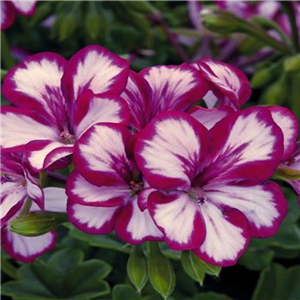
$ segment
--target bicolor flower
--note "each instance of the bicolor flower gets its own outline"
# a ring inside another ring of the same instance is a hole
[[[139,131],[147,125],[151,120],[162,112],[175,110],[184,111],[188,109],[195,103],[200,101],[207,92],[207,86],[206,82],[199,73],[185,63],[179,66],[156,66],[145,69],[138,73],[131,71],[128,80],[127,86],[121,96],[128,104],[131,114],[131,120],[130,124],[135,131]]]
[[[16,13],[19,13],[26,16],[30,16],[34,14],[37,1],[35,0],[28,0],[24,1],[20,0],[11,0],[9,1],[1,1],[1,31],[5,30],[11,26],[14,22],[16,17]]]
[[[4,80],[3,93],[7,100],[19,107],[2,107],[2,124],[3,130],[2,145],[3,149],[13,151],[19,150],[26,151],[31,166],[37,171],[45,169],[60,159],[72,154],[75,141],[92,125],[99,122],[111,122],[127,124],[129,116],[126,102],[119,97],[126,85],[129,69],[128,62],[99,46],[89,46],[77,52],[69,61],[54,53],[42,53],[31,56],[9,71]]]
[[[119,236],[127,242],[135,245],[147,240],[162,240],[162,233],[155,225],[147,210],[141,211],[138,206],[137,199],[140,192],[143,188],[144,184],[140,174],[132,160],[128,158],[126,151],[126,145],[131,137],[130,131],[122,125],[109,123],[93,125],[79,140],[75,147],[74,158],[76,169],[69,178],[67,184],[68,206],[68,213],[70,221],[78,228],[83,231],[93,234],[106,234],[115,229]]]
[[[200,72],[202,76],[206,79],[209,85],[209,89],[208,93],[204,96],[204,100],[208,108],[212,108],[216,106],[228,106],[238,111],[242,105],[250,98],[251,92],[251,88],[250,83],[246,76],[242,71],[237,68],[233,66],[220,61],[215,61],[209,58],[204,58],[206,59],[201,59],[193,63],[192,66]]]
[[[43,191],[39,185],[38,175],[34,173],[27,167],[25,162],[23,156],[18,153],[14,154],[6,153],[1,152],[1,190],[2,188],[1,197],[1,222],[4,223],[14,215],[23,206],[25,202],[28,197],[34,201],[40,209],[44,209],[44,198]]]
[[[18,217],[22,211],[22,207],[20,207],[10,219],[6,223],[1,226],[1,236],[2,234],[1,244],[4,250],[12,257],[23,262],[28,263],[32,262],[39,256],[51,250],[55,247],[56,235],[55,231],[51,231],[41,235],[31,237],[20,235],[16,233],[9,230],[10,223]],[[66,206],[67,198],[64,189],[60,188],[50,187],[44,188],[45,204],[45,210],[51,212],[55,212],[66,213]],[[40,209],[33,203],[28,213],[32,213],[40,211]]]
[[[234,264],[246,248],[251,237],[269,237],[275,233],[286,213],[287,205],[282,192],[277,184],[267,180],[275,171],[281,159],[283,150],[283,139],[282,132],[273,120],[269,110],[259,107],[233,113],[219,122],[209,131],[200,123],[185,113],[173,112],[162,114],[153,120],[141,133],[135,147],[135,156],[138,166],[147,182],[158,191],[150,193],[146,206],[158,228],[163,231],[166,241],[172,249],[180,250],[191,249],[204,260],[215,265],[225,266]]]

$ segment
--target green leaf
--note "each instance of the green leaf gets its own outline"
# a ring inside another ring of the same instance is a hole
[[[202,287],[205,275],[205,274],[209,274],[211,275],[218,276],[221,270],[221,267],[219,267],[208,264],[202,260],[191,251],[183,251],[182,254],[182,260],[181,260],[183,268],[189,276],[190,275],[196,282],[197,280]]]
[[[297,266],[286,269],[282,266],[277,264],[275,264],[261,272],[260,278],[256,288],[253,295],[252,300],[271,299],[276,299],[293,300],[300,299],[300,287],[299,283],[300,273],[300,266]]]
[[[130,286],[123,284],[118,284],[113,288],[112,295],[112,300],[130,300],[141,300],[141,298],[137,292]]]
[[[32,264],[28,265],[23,265],[18,271],[18,280],[5,283],[2,287],[2,294],[19,299],[41,300],[46,299],[79,299],[81,300],[95,298],[109,293],[109,285],[103,279],[110,273],[111,267],[106,263],[100,260],[95,260],[83,261],[83,254],[80,250],[64,249],[53,254],[47,262],[39,260]]]
[[[263,248],[249,247],[239,260],[239,263],[244,266],[253,271],[259,271],[269,266],[272,262],[275,255],[275,252],[267,248]]]
[[[146,264],[146,260],[143,254],[142,250],[140,246],[132,246],[132,251],[128,260],[127,267],[127,273],[129,278],[139,293],[140,293],[146,284],[148,280],[147,269]]]
[[[166,300],[172,293],[175,287],[175,274],[172,265],[168,259],[163,255],[157,242],[149,242],[149,246],[148,269],[148,273],[149,279],[154,289]]]
[[[112,234],[106,235],[91,235],[83,232],[73,227],[70,231],[69,235],[74,238],[82,241],[87,243],[91,246],[114,250],[125,253],[129,254],[130,252],[130,248],[126,247],[126,244],[119,240],[116,236]]]

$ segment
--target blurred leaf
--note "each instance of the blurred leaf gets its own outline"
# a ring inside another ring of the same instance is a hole
[[[253,247],[249,247],[239,260],[239,263],[244,266],[253,271],[259,271],[266,267],[268,267],[272,262],[275,254],[273,250],[267,249],[261,248],[263,249]]]
[[[134,300],[141,300],[141,298],[137,292],[136,290],[135,290],[130,286],[123,284],[118,284],[113,288],[112,295],[112,300]]]
[[[261,272],[260,276],[259,281],[253,295],[252,300],[272,299],[276,299],[293,300],[300,299],[300,284],[299,286],[300,278],[300,266],[296,266],[288,269],[285,269],[282,265],[275,264]]]
[[[112,234],[108,235],[91,235],[83,232],[73,227],[70,231],[70,236],[76,239],[86,242],[91,246],[97,247],[114,250],[125,253],[129,254],[130,252],[130,248],[126,247],[125,248],[126,244],[119,240],[116,236]]]
[[[41,300],[46,299],[59,299],[72,300],[77,299],[82,300],[94,298],[109,293],[109,285],[103,279],[110,273],[111,267],[106,263],[100,260],[91,260],[83,262],[83,254],[80,250],[64,249],[53,254],[47,262],[41,260],[29,265],[23,265],[18,271],[18,280],[5,283],[2,287],[2,294],[19,299]]]
[[[229,296],[221,294],[219,294],[212,292],[209,292],[205,293],[198,293],[193,296],[192,300],[230,300],[231,298]]]

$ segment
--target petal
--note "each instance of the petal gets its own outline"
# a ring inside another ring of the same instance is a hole
[[[227,266],[234,265],[249,243],[249,236],[247,228],[247,222],[243,214],[236,210],[220,208],[207,201],[201,206],[201,210],[205,224],[206,230],[206,237],[202,245],[193,251],[202,259],[211,265]]]
[[[79,172],[85,179],[94,184],[99,186],[104,185],[119,185],[123,186],[130,182],[132,176],[130,163],[126,156],[125,143],[131,135],[125,126],[109,123],[100,123],[91,127],[78,141],[75,147],[74,156],[75,165]]]
[[[142,243],[146,241],[162,241],[164,240],[162,232],[158,229],[151,217],[148,210],[141,211],[138,206],[136,197],[135,199],[130,200],[128,204],[123,208],[120,214],[116,223],[116,231],[120,238],[128,243],[133,244],[138,244]]]
[[[4,223],[12,217],[20,208],[23,204],[27,197],[26,187],[22,186],[19,182],[7,181],[2,175],[1,177],[1,210],[0,208],[1,223]]]
[[[120,209],[119,206],[111,207],[103,207],[87,206],[74,203],[68,200],[67,212],[69,217],[70,222],[79,229],[85,232],[92,234],[105,234],[110,233],[113,229],[118,214]]]
[[[144,129],[139,134],[139,138],[136,142],[135,149],[135,157],[139,168],[142,172],[146,179],[153,188],[162,189],[187,189],[191,186],[191,181],[199,173],[200,169],[201,158],[206,151],[208,138],[208,132],[204,126],[188,115],[180,112],[169,112],[162,114],[156,118]]]
[[[2,147],[5,149],[15,148],[12,150],[18,150],[19,146],[20,150],[25,150],[24,146],[28,143],[32,141],[39,140],[57,140],[59,137],[59,130],[50,123],[42,116],[32,111],[13,107],[6,106],[1,108],[2,124]]]
[[[8,1],[1,1],[1,15],[0,13],[1,19],[1,31],[3,31],[10,27],[14,22],[16,13],[15,14],[15,9],[12,4]]]
[[[62,82],[64,88],[64,92],[66,96],[70,101],[74,102],[77,100],[81,93],[88,89],[90,89],[96,94],[108,93],[113,96],[119,96],[125,88],[129,70],[129,63],[125,60],[102,47],[94,45],[95,46],[88,46],[77,52],[70,60],[67,66]]]
[[[24,15],[29,16],[35,13],[35,9],[37,1],[35,0],[25,0],[27,1],[21,0],[11,0],[16,9],[19,13]]]
[[[2,232],[2,246],[7,253],[12,257],[25,263],[30,263],[34,261],[37,257],[51,250],[55,247],[55,242],[56,236],[55,232],[49,232],[43,235],[34,237],[28,237],[16,234],[5,229]]]
[[[148,204],[149,211],[158,228],[164,233],[166,242],[172,249],[181,250],[193,249],[200,246],[204,240],[206,235],[205,226],[200,212],[197,203],[190,198],[185,192],[174,192],[164,193],[156,191],[150,194]]]
[[[48,188],[44,188],[45,206],[45,210],[47,211],[60,212],[65,213],[67,210],[67,197],[66,192],[64,188],[50,187],[46,187]]]
[[[87,181],[76,171],[75,171],[70,174],[68,179],[66,188],[68,197],[72,202],[84,205],[109,207],[121,205],[124,201],[128,199],[130,196],[131,191],[127,185],[123,186],[103,186],[99,187],[92,184]]]
[[[165,111],[179,110],[182,111],[186,110],[190,106],[200,100],[208,91],[208,87],[205,81],[199,73],[185,63],[179,66],[157,66],[145,69],[139,73],[150,85],[152,92],[151,104],[148,112],[150,119],[157,116],[161,113]]]
[[[221,180],[265,180],[273,174],[277,167],[282,157],[283,141],[282,132],[274,122],[268,110],[262,107],[254,107],[231,115],[219,122],[211,131],[214,141],[214,147],[211,153],[211,159],[202,175],[200,180],[202,183],[211,180],[218,182]]]
[[[206,58],[195,62],[192,66],[199,70],[201,74],[210,84],[213,91],[216,91],[226,96],[230,99],[232,103],[232,107],[237,109],[241,106],[250,98],[251,92],[251,88],[250,83],[245,74],[240,70],[235,67],[225,63],[218,61],[214,61],[210,58]]]
[[[57,125],[68,126],[67,111],[67,105],[61,91],[61,79],[65,70],[66,60],[61,56],[54,53],[46,52],[33,55],[25,59],[19,64],[10,70],[5,77],[3,85],[3,95],[13,104],[22,107],[32,109],[36,111],[48,114]]]
[[[146,80],[139,74],[132,71],[130,71],[127,84],[125,89],[121,96],[127,103],[131,114],[131,126],[138,131],[145,127],[149,119],[148,109],[150,104],[151,94],[152,92],[150,87]]]
[[[234,112],[232,108],[228,107],[220,107],[211,109],[207,109],[199,106],[194,106],[186,112],[189,114],[208,129],[209,130],[217,123],[229,115]]]
[[[43,210],[44,208],[44,196],[43,191],[39,185],[37,184],[37,180],[35,179],[34,178],[27,169],[24,169],[24,176],[26,180],[27,195]]]
[[[156,190],[151,187],[148,187],[144,189],[138,194],[138,205],[141,211],[143,211],[148,208],[148,198],[151,193]]]
[[[27,144],[27,150],[26,155],[27,153],[28,160],[33,170],[38,172],[44,170],[50,166],[54,163],[67,156],[73,154],[73,145],[69,144],[64,144],[59,142],[47,141],[37,141]]]
[[[271,181],[259,184],[252,183],[228,184],[213,184],[205,187],[205,193],[209,201],[213,202],[217,205],[224,205],[238,210],[243,213],[249,223],[249,229],[252,237],[258,237],[263,238],[272,236],[276,233],[287,211],[287,202],[279,186]]]
[[[128,107],[124,100],[116,96],[114,97],[107,96],[105,97],[99,97],[95,96],[91,90],[87,90],[87,91],[81,94],[75,105],[75,109],[74,120],[75,130],[77,139],[94,124],[99,123],[107,122],[114,123],[118,123],[128,125],[129,117],[129,112]]]
[[[295,116],[293,112],[286,108],[278,106],[266,106],[266,107],[271,113],[273,119],[275,123],[279,126],[283,133],[284,141],[284,149],[282,161],[288,159],[291,154],[292,154],[296,147],[297,138],[298,138],[299,123],[296,116]]]

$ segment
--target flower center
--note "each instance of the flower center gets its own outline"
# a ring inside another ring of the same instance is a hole
[[[138,195],[137,194],[141,191],[142,191],[144,187],[144,183],[142,182],[136,183],[136,182],[132,180],[131,182],[130,180],[129,186],[130,184],[131,192],[132,196]]]
[[[207,199],[207,198],[202,188],[191,188],[188,192],[189,197],[197,202],[198,206],[203,205]]]
[[[65,144],[74,144],[75,142],[75,136],[71,134],[67,131],[63,131],[60,135],[60,142],[64,143]]]

